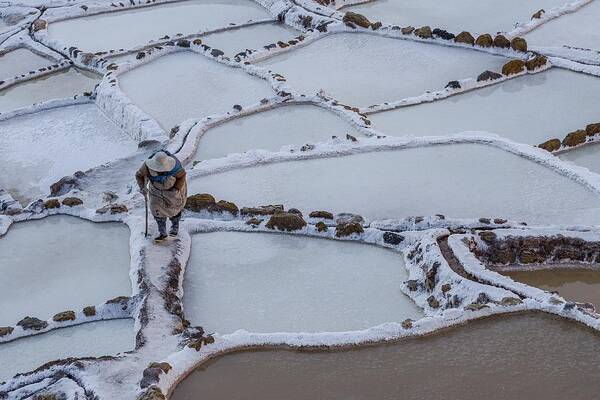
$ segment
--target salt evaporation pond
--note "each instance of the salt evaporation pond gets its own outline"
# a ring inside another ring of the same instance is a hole
[[[232,56],[247,49],[262,50],[264,46],[282,41],[287,42],[301,33],[290,28],[283,24],[273,23],[268,24],[260,24],[242,28],[230,30],[202,36],[203,43],[207,44],[208,46],[222,50],[228,55]]]
[[[511,0],[504,1],[501,7],[496,7],[489,1],[472,0],[450,1],[422,0],[407,0],[400,2],[393,0],[377,0],[367,3],[343,8],[341,11],[353,11],[367,16],[372,22],[381,21],[386,24],[397,24],[401,26],[412,26],[417,27],[428,25],[432,28],[441,28],[457,34],[462,31],[471,31],[471,33],[491,33],[511,31],[516,23],[529,21],[533,13],[540,9],[548,10],[556,6],[564,5],[565,0],[537,0],[533,1]]]
[[[105,59],[108,60],[117,64],[133,64],[137,62],[144,61],[146,60],[139,60],[136,58],[138,53],[136,52],[132,52],[134,53],[126,53],[113,56],[109,54],[101,56]]]
[[[234,57],[237,53],[245,51],[247,49],[260,50],[265,46],[282,40],[287,41],[299,35],[301,33],[294,30],[283,24],[277,23],[263,23],[259,24],[238,28],[201,36],[203,43],[209,46],[223,51],[228,57]],[[141,61],[136,59],[137,52],[129,53],[112,56],[109,54],[102,56],[120,64],[130,63],[131,64]]]
[[[0,187],[5,188],[21,201],[26,202],[44,193],[49,192],[49,186],[64,176],[69,175],[79,170],[84,170],[114,159],[126,156],[137,149],[137,143],[106,118],[94,104],[84,104],[58,108],[22,116],[0,122],[0,148],[11,150],[0,152]]]
[[[598,20],[600,17],[600,3],[596,1],[592,1],[572,14],[567,14],[546,23],[532,31],[525,36],[531,48],[558,48],[564,46],[568,46],[582,48],[590,48],[593,50],[600,50],[600,31],[598,28]]]
[[[190,193],[211,193],[218,198],[233,201],[242,206],[252,206],[266,204],[283,204],[306,211],[321,209],[337,212],[355,212],[369,218],[399,218],[414,215],[432,215],[440,213],[450,217],[478,218],[483,217],[500,217],[521,220],[531,223],[564,224],[594,224],[600,222],[600,200],[598,196],[581,185],[537,163],[490,146],[473,144],[430,146],[394,151],[374,152],[331,158],[284,162],[234,170],[196,178],[190,182]]]
[[[0,17],[0,33],[4,32],[9,25],[8,25],[2,17]]]
[[[568,300],[582,302],[588,302],[600,307],[600,270],[597,265],[593,268],[586,268],[575,266],[552,266],[552,268],[537,269],[519,271],[513,270],[497,271],[508,276],[514,280],[532,286],[551,292],[556,291],[564,298]]]
[[[120,87],[136,105],[153,117],[167,130],[189,118],[200,118],[215,114],[219,115],[228,112],[234,112],[233,106],[237,104],[242,106],[258,103],[262,98],[274,96],[274,92],[266,81],[248,74],[242,70],[230,67],[191,52],[184,52],[164,56],[141,66],[119,77]]]
[[[560,69],[553,69],[542,73],[520,77],[498,84],[450,97],[446,99],[369,115],[375,129],[394,136],[421,136],[450,134],[466,131],[485,131],[497,134],[515,141],[535,145],[542,143],[551,138],[562,138],[569,132],[583,128],[590,123],[600,121],[598,110],[600,106],[600,78]]]
[[[291,400],[318,399],[390,399],[417,400],[442,398],[468,400],[542,399],[551,400],[587,400],[595,397],[600,389],[597,367],[600,362],[600,341],[597,334],[576,324],[545,315],[527,314],[475,321],[463,326],[427,337],[404,340],[396,344],[364,347],[353,350],[327,352],[263,351],[235,353],[208,362],[196,370],[175,389],[172,400],[193,400],[201,396],[208,399],[286,399]]]
[[[116,320],[94,322],[56,330],[45,333],[0,344],[0,382],[8,380],[18,373],[24,373],[33,370],[50,361],[72,357],[95,357],[113,355],[134,349],[135,339],[134,321],[130,319]]]
[[[417,319],[423,314],[410,299],[401,292],[400,285],[407,277],[402,255],[390,250],[362,244],[276,234],[216,232],[194,235],[192,241],[192,254],[185,273],[183,302],[186,316],[193,324],[201,324],[208,332],[230,333],[240,329],[256,332],[303,332],[359,330],[387,322],[401,322],[407,318]]]
[[[77,94],[82,94],[85,92],[91,92],[99,81],[100,76],[95,74],[71,68],[70,69],[58,72],[11,86],[3,90],[0,90],[0,113],[2,113],[13,110],[33,104],[55,99],[70,98]]]
[[[330,111],[313,105],[289,105],[258,113],[245,117],[233,120],[206,131],[200,140],[195,159],[199,160],[223,157],[231,153],[239,153],[254,149],[261,149],[275,151],[286,145],[298,145],[328,141],[333,136],[343,137],[347,134],[361,136],[355,127],[341,117]]]
[[[443,89],[449,81],[476,76],[486,70],[501,70],[506,58],[470,50],[375,36],[366,34],[344,33],[326,36],[307,46],[272,57],[258,64],[284,75],[293,88],[305,94],[314,94],[321,89],[343,103],[364,106],[421,95],[428,91],[437,91]]]
[[[86,306],[99,304],[118,296],[131,294],[131,283],[129,279],[129,230],[125,225],[117,223],[92,223],[75,217],[61,216],[53,216],[40,220],[13,224],[5,236],[0,238],[0,291],[2,295],[0,299],[0,326],[13,326],[25,316],[33,316],[44,320],[50,318],[56,313],[67,310],[80,311]]]
[[[39,55],[26,48],[19,48],[0,55],[0,80],[4,80],[18,76],[29,72],[53,64],[52,60]]]
[[[92,52],[124,49],[128,49],[145,44],[152,40],[156,40],[166,35],[173,36],[178,33],[185,35],[225,27],[231,24],[239,24],[254,20],[259,20],[271,17],[266,10],[255,2],[250,0],[191,0],[166,4],[101,14],[51,23],[48,28],[48,33],[51,38],[58,40],[68,46],[75,46],[83,50]]]
[[[591,171],[600,174],[600,146],[596,144],[589,144],[562,153],[557,156],[563,160],[568,161],[580,166],[588,168]]]

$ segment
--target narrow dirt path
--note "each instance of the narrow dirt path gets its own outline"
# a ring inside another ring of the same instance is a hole
[[[448,243],[448,235],[443,237],[439,237],[437,241],[438,245],[443,256],[452,270],[462,277],[469,280],[480,283],[480,284],[492,286],[507,290],[513,293],[521,299],[526,298],[522,295],[508,288],[493,283],[488,281],[482,280],[473,275],[469,274],[464,268],[458,259],[454,254]]]
[[[479,282],[476,278],[466,272],[462,265],[458,259],[454,254],[448,243],[448,236],[444,236],[437,239],[438,245],[443,256],[449,265],[451,269],[463,278]]]

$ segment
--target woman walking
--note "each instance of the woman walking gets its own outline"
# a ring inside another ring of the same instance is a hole
[[[151,212],[158,225],[159,234],[155,239],[156,243],[167,239],[167,219],[171,220],[171,228],[168,235],[177,236],[181,214],[187,200],[187,191],[186,172],[178,159],[172,154],[165,150],[160,150],[151,155],[144,163],[136,173],[136,179],[141,193],[149,198]]]

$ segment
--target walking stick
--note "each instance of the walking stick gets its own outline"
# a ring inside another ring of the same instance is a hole
[[[144,193],[145,205],[145,236],[147,239],[148,235],[148,200],[147,195],[148,194]]]

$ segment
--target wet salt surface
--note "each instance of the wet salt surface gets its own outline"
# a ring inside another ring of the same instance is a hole
[[[528,33],[525,37],[531,48],[542,47],[554,47],[569,46],[583,48],[589,48],[600,51],[600,31],[598,28],[598,20],[600,17],[600,2],[593,1],[571,14],[567,14],[548,22]]]
[[[200,140],[196,156],[197,160],[223,157],[231,153],[237,153],[255,149],[261,149],[275,151],[286,145],[298,145],[328,141],[332,136],[345,137],[346,133],[357,137],[361,135],[354,127],[343,118],[332,112],[314,105],[290,105],[236,119],[206,131]]]
[[[139,61],[136,57],[138,53],[136,52],[132,52],[134,53],[119,54],[119,55],[112,56],[108,54],[102,56],[104,59],[109,60],[118,64],[133,64]]]
[[[72,327],[60,329],[46,333],[5,343],[0,343],[0,382],[10,379],[16,374],[30,371],[50,361],[72,357],[95,357],[113,355],[133,349],[135,344],[134,322],[130,319],[122,319],[89,323]]]
[[[134,103],[157,120],[167,130],[189,118],[201,118],[206,116],[223,114],[229,111],[234,112],[233,107],[236,103],[243,106],[258,103],[262,98],[274,96],[274,92],[266,81],[250,75],[241,70],[224,65],[200,55],[188,51],[164,56],[124,74],[119,79],[121,88]]]
[[[145,44],[152,40],[156,40],[166,35],[173,36],[178,33],[185,35],[227,26],[231,23],[239,24],[252,20],[258,20],[271,17],[266,10],[253,1],[247,0],[191,0],[162,5],[152,6],[130,10],[102,14],[50,23],[48,33],[51,38],[56,39],[68,46],[74,46],[91,52],[123,49],[127,49]],[[131,29],[134,24],[136,29]]]
[[[511,31],[516,23],[529,21],[533,13],[542,8],[548,10],[553,7],[563,5],[566,0],[536,0],[532,1],[510,0],[504,1],[502,7],[496,7],[492,1],[471,0],[451,1],[421,0],[407,0],[400,2],[393,0],[379,0],[368,3],[344,8],[340,11],[353,11],[367,16],[372,22],[381,21],[387,24],[397,24],[401,26],[411,25],[417,27],[428,25],[432,28],[441,28],[457,34],[465,30],[475,33],[491,33]]]
[[[6,30],[8,30],[9,26],[1,16],[0,19],[0,32],[2,32]]]
[[[30,71],[36,70],[40,68],[45,67],[54,63],[52,60],[41,56],[25,48],[20,48],[0,55],[0,80],[8,79],[22,74],[26,74]]]
[[[410,299],[401,292],[400,285],[407,277],[402,255],[389,250],[362,244],[275,234],[218,232],[193,235],[192,254],[185,273],[183,302],[186,316],[193,324],[201,324],[207,332],[230,333],[240,329],[256,332],[306,332],[360,330],[386,322],[400,322],[408,318],[419,319],[423,314]]]
[[[423,136],[451,134],[470,130],[491,132],[518,142],[537,145],[551,138],[563,139],[569,132],[584,128],[587,124],[600,121],[598,110],[600,106],[600,78],[560,69],[553,69],[542,73],[520,77],[494,85],[468,92],[430,103],[400,108],[395,110],[369,115],[369,119],[373,122],[374,128],[392,136]]]
[[[232,201],[239,205],[283,204],[306,211],[321,209],[337,212],[355,212],[372,219],[399,218],[406,216],[443,214],[449,217],[477,218],[482,217],[500,217],[542,224],[598,224],[600,220],[600,201],[597,195],[573,181],[539,164],[490,146],[470,144],[432,146],[392,151],[375,152],[332,158],[285,162],[229,171],[193,179],[190,183],[190,193],[212,193],[215,197]]]
[[[596,144],[590,144],[559,154],[558,157],[565,161],[568,161],[580,166],[585,167],[596,173],[600,173],[600,145]]]
[[[74,217],[60,216],[52,216],[41,220],[13,224],[5,236],[0,238],[0,310],[0,326],[9,326],[14,325],[25,316],[33,316],[44,320],[50,318],[58,312],[68,310],[79,311],[86,306],[99,304],[117,296],[131,294],[131,283],[129,279],[129,230],[125,225],[114,223],[92,223]]]
[[[268,59],[257,64],[284,75],[291,87],[303,93],[314,94],[321,89],[341,102],[358,106],[365,106],[421,95],[427,91],[437,91],[443,89],[449,81],[476,76],[486,70],[500,71],[507,59],[466,49],[452,48],[425,43],[379,37],[366,34],[343,33],[326,36],[307,46]]]
[[[237,353],[223,356],[200,367],[179,385],[172,396],[172,400],[194,400],[201,394],[205,399],[247,399],[251,398],[300,400],[305,399],[428,399],[498,400],[531,398],[553,400],[587,400],[595,397],[600,388],[596,367],[600,361],[600,341],[598,335],[576,324],[545,315],[526,314],[470,322],[466,325],[426,337],[406,340],[396,344],[373,346],[354,350],[331,352],[266,351]]]
[[[6,89],[0,91],[0,113],[2,113],[45,101],[70,97],[87,92],[91,92],[100,79],[100,76],[89,72],[70,68],[70,69],[58,72],[11,86]]]
[[[286,42],[300,34],[300,32],[292,29],[283,24],[260,24],[238,29],[221,32],[208,35],[202,37],[203,42],[209,46],[223,51],[228,55],[232,56],[247,49],[256,50],[261,50],[264,46],[282,41]]]
[[[541,269],[522,271],[497,271],[504,275],[508,276],[514,280],[520,282],[551,292],[556,291],[564,298],[568,300],[582,302],[588,302],[600,307],[600,270],[597,264],[594,269],[574,266],[570,266],[563,268]]]
[[[137,144],[105,117],[93,103],[59,108],[14,118],[0,122],[0,148],[11,150],[0,152],[0,186],[8,190],[24,203],[44,193],[49,192],[49,186],[64,176],[79,170],[84,170],[111,160],[126,156],[137,149]]]

